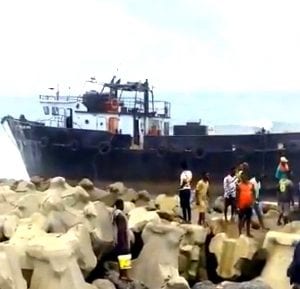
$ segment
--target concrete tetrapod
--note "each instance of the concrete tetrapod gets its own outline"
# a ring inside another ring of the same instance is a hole
[[[283,232],[269,231],[266,236],[263,246],[268,251],[268,255],[267,262],[262,272],[261,276],[262,280],[268,284],[274,289],[289,289],[290,287],[289,280],[287,276],[287,270],[292,260],[293,255],[294,251],[294,243],[300,240],[300,234],[285,233]]]
[[[77,209],[82,209],[88,203],[90,199],[90,195],[80,186],[72,187],[66,182],[64,178],[60,177],[55,177],[50,180],[50,184],[49,188],[45,192],[46,196],[44,202],[47,201],[49,205],[49,203],[54,203],[59,199],[61,200],[61,204]]]
[[[151,221],[151,222],[155,222],[158,223],[161,221],[159,215],[154,211],[149,211],[144,207],[139,207],[132,209],[128,214],[129,217],[128,222],[128,228],[135,232],[141,232],[146,224]]]
[[[180,203],[178,195],[171,195],[161,194],[157,196],[155,200],[155,204],[159,209],[160,211],[168,213],[172,215],[179,215],[180,213]]]
[[[97,201],[95,202],[91,202],[83,208],[83,214],[87,221],[86,225],[89,231],[91,238],[93,249],[99,261],[102,255],[112,249],[114,237],[114,233],[113,228],[111,211],[101,202]]]
[[[15,192],[11,190],[8,186],[0,186],[0,210],[1,214],[9,214],[15,209],[15,205],[17,200],[20,196]]]
[[[218,263],[217,271],[218,275],[225,279],[228,279],[236,276],[240,276],[241,272],[237,265],[238,261],[242,258],[252,259],[253,256],[258,249],[258,245],[254,239],[242,235],[237,239],[230,238],[224,233],[218,233],[211,241],[209,247],[210,252],[215,254],[217,259]]]
[[[94,183],[90,180],[86,178],[84,178],[77,184],[80,186],[89,194],[91,202],[92,201],[100,201],[105,197],[109,195],[109,192],[106,191],[98,188],[94,186]]]
[[[184,230],[177,225],[173,224],[154,223],[150,222],[145,227],[142,236],[144,242],[144,246],[138,258],[133,261],[133,267],[130,271],[130,275],[133,279],[141,281],[150,289],[155,289],[169,286],[174,281],[178,286],[178,281],[175,282],[179,278],[178,265],[179,245],[185,232]],[[186,281],[184,278],[180,278],[183,286],[188,286]]]
[[[3,289],[26,289],[27,287],[26,281],[23,277],[18,257],[14,249],[11,245],[7,244],[0,244],[0,261],[1,265],[0,276],[0,288]]]
[[[32,259],[26,254],[27,250],[28,243],[35,238],[41,237],[42,236],[46,236],[47,234],[45,230],[46,224],[46,217],[39,213],[34,213],[30,218],[26,218],[20,219],[17,227],[14,233],[8,242],[14,249],[17,255],[22,269],[32,270],[33,266]]]
[[[12,237],[16,230],[19,222],[19,218],[15,215],[0,215],[0,242],[7,240],[5,239],[9,239]]]
[[[189,280],[196,280],[196,278],[200,278],[203,280],[207,279],[206,264],[205,249],[204,247],[206,239],[208,233],[208,229],[201,226],[188,224],[184,224],[179,226],[184,229],[186,233],[184,234],[183,239],[180,244],[180,253],[179,264],[180,272],[182,276]]]
[[[31,257],[33,265],[33,272],[30,289],[41,289],[54,288],[59,289],[70,288],[86,289],[94,287],[85,282],[81,270],[86,271],[91,271],[96,265],[96,258],[92,250],[90,239],[86,228],[82,225],[79,225],[69,230],[66,234],[47,234],[43,236],[35,238],[27,243],[26,253]]]

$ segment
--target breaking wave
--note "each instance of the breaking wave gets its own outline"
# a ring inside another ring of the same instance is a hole
[[[1,161],[0,168],[0,178],[12,179],[21,180],[19,179],[25,180],[29,180],[30,178],[23,161],[14,139],[8,126],[5,122],[2,127],[0,125],[0,163]]]

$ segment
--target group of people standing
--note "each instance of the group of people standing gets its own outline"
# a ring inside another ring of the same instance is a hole
[[[261,179],[259,175],[254,175],[251,177],[249,170],[249,166],[247,163],[243,163],[236,168],[232,167],[228,175],[224,179],[223,183],[224,189],[224,211],[225,221],[228,221],[227,213],[230,206],[231,208],[231,218],[232,222],[236,213],[238,215],[239,225],[239,231],[240,235],[244,226],[246,223],[246,230],[247,236],[252,237],[250,233],[251,221],[253,212],[254,210],[263,229],[266,229],[263,220],[262,212],[259,205],[259,197],[261,186]]]
[[[180,176],[180,186],[179,190],[180,204],[182,210],[183,218],[187,223],[191,223],[191,216],[192,218],[191,209],[191,205],[192,191],[191,187],[192,177],[193,177],[192,173],[188,168],[186,162],[181,165],[183,170]],[[209,207],[209,175],[207,172],[203,172],[201,178],[198,182],[195,191],[195,201],[197,209],[199,213],[198,220],[199,225],[205,225],[205,215]]]
[[[228,222],[228,209],[231,208],[231,217],[230,221],[234,221],[235,216],[238,215],[238,222],[239,234],[241,234],[244,227],[246,224],[246,232],[247,236],[252,237],[250,233],[251,221],[253,211],[255,212],[262,228],[267,229],[264,224],[262,212],[259,205],[259,201],[261,186],[261,178],[258,174],[251,175],[248,163],[245,162],[236,167],[232,167],[223,180],[224,198],[224,217],[226,222]],[[130,231],[128,227],[128,220],[124,210],[124,200],[118,199],[115,203],[112,213],[112,222],[114,230],[114,242],[113,259],[119,261],[120,274],[120,278],[129,281],[128,270],[131,266],[131,252]],[[293,191],[294,187],[291,178],[291,172],[288,161],[285,157],[281,157],[280,161],[275,173],[275,176],[278,181],[277,192],[278,205],[280,213],[277,224],[281,225],[282,219],[285,225],[289,221],[288,216],[290,211],[290,207],[294,205]],[[191,209],[192,197],[192,180],[193,176],[186,163],[183,163],[180,178],[179,198],[184,220],[188,223],[191,223],[192,215]],[[198,225],[205,225],[205,217],[207,212],[209,212],[209,199],[210,177],[207,172],[203,172],[200,179],[197,183],[195,189],[194,199],[198,215]],[[288,273],[292,275],[292,266]],[[300,244],[298,250],[300,253]]]
[[[241,232],[246,222],[247,234],[250,237],[250,226],[253,206],[259,212],[258,205],[254,205],[254,201],[258,199],[260,187],[260,182],[254,177],[249,181],[249,167],[247,163],[243,163],[237,168],[232,168],[229,173],[224,179],[224,210],[225,220],[228,221],[227,214],[229,206],[231,209],[231,220],[234,220],[235,213],[238,213],[239,219],[239,231]],[[197,183],[194,196],[196,208],[198,212],[198,225],[205,225],[205,216],[209,209],[209,188],[210,184],[209,179],[209,175],[207,172],[203,172],[201,178]],[[188,169],[186,164],[182,165],[183,170],[180,176],[180,187],[179,191],[180,203],[182,210],[184,220],[189,223],[191,222],[191,208],[192,192],[191,188],[192,176],[192,172]],[[262,227],[264,227],[261,213],[259,217]]]
[[[259,202],[261,186],[261,176],[258,174],[251,175],[248,163],[245,162],[236,167],[232,167],[229,172],[225,177],[223,181],[224,199],[224,213],[225,221],[228,222],[228,209],[231,208],[231,220],[232,222],[237,214],[238,220],[239,233],[241,234],[244,227],[246,224],[246,233],[251,238],[250,229],[253,210],[257,216],[262,229],[266,229],[263,218],[263,214]],[[275,175],[278,181],[277,192],[277,197],[280,214],[278,220],[278,225],[287,223],[291,205],[294,205],[293,190],[293,184],[291,180],[291,176],[288,161],[285,157],[281,157]],[[189,223],[191,222],[191,214],[192,192],[191,184],[193,175],[184,162],[182,165],[183,170],[180,176],[180,186],[179,191],[180,203],[184,220]],[[196,208],[198,212],[198,225],[205,225],[205,215],[209,210],[209,193],[210,181],[208,172],[204,172],[202,175],[195,188],[194,197]]]

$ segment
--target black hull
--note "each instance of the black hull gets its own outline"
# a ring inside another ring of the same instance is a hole
[[[177,182],[180,171],[180,165],[183,160],[187,161],[196,178],[205,170],[210,172],[213,182],[220,184],[230,167],[244,161],[249,163],[252,172],[264,174],[268,183],[273,187],[275,183],[274,175],[277,164],[282,151],[278,151],[275,144],[282,143],[286,140],[300,141],[300,134],[289,134],[267,135],[268,139],[273,143],[262,148],[262,142],[258,141],[263,136],[227,136],[223,138],[221,143],[225,143],[232,138],[236,143],[240,140],[247,141],[248,147],[246,151],[230,149],[229,144],[227,149],[217,149],[218,140],[222,139],[218,136],[204,136],[205,142],[205,147],[202,146],[201,153],[197,150],[188,151],[172,150],[168,148],[166,141],[162,147],[157,143],[158,148],[149,147],[144,150],[132,150],[128,148],[128,137],[120,136],[121,140],[107,150],[99,150],[99,141],[106,142],[110,140],[112,136],[97,132],[97,141],[93,140],[94,135],[85,130],[60,129],[40,126],[30,122],[21,122],[12,118],[6,118],[8,124],[17,143],[28,172],[30,176],[38,175],[46,177],[63,176],[68,179],[77,180],[87,177],[95,181],[117,181],[132,182],[136,181],[153,182]],[[296,147],[290,148],[286,145],[287,149],[284,153],[290,160],[296,182],[300,174],[300,150]],[[55,135],[55,143],[51,137],[46,143],[40,140],[51,134]],[[70,146],[70,139],[77,140],[77,146]],[[188,140],[189,136],[183,136],[183,142]],[[253,144],[256,148],[250,149],[252,137]],[[177,144],[180,137],[176,137]]]

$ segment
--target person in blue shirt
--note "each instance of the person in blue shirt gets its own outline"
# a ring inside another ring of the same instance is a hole
[[[290,172],[288,161],[286,157],[282,156],[280,159],[280,162],[276,170],[275,177],[279,182],[281,179],[285,179],[287,178],[287,174]]]

